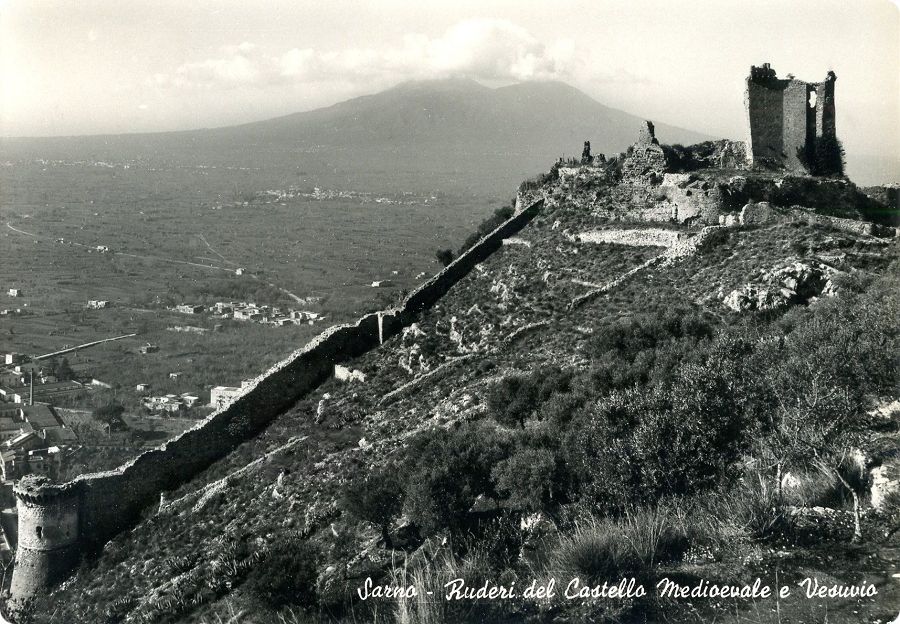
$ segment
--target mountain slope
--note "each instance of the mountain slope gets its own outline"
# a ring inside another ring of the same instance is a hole
[[[370,191],[383,182],[386,190],[473,191],[482,197],[509,198],[520,181],[548,169],[548,156],[580,155],[583,141],[591,140],[594,151],[609,154],[626,149],[636,137],[641,118],[603,106],[575,88],[558,82],[531,82],[494,89],[466,80],[409,82],[376,94],[354,98],[325,108],[237,126],[167,133],[34,139],[1,139],[0,146],[8,160],[88,160],[109,162],[138,161],[188,167],[207,166],[253,171],[256,184],[280,187],[300,181],[298,177],[321,186],[336,185]],[[657,134],[662,142],[690,144],[708,138],[700,134],[657,123]]]
[[[469,80],[442,80],[405,83],[377,94],[352,99],[330,107],[236,127],[201,131],[209,138],[257,137],[275,141],[294,141],[340,148],[387,148],[398,146],[421,151],[423,156],[440,157],[434,150],[449,148],[462,149],[473,154],[489,154],[514,150],[544,154],[576,151],[583,140],[591,140],[597,151],[614,152],[624,150],[633,140],[640,118],[602,105],[577,89],[560,82],[528,82],[492,89]],[[665,143],[692,143],[709,138],[697,133],[659,123],[657,132]]]

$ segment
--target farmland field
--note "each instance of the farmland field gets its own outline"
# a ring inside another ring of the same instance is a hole
[[[329,325],[355,318],[362,310],[386,303],[440,268],[434,256],[437,248],[456,248],[476,224],[511,197],[515,188],[491,189],[500,185],[489,177],[474,191],[452,170],[436,176],[399,165],[394,176],[380,159],[358,158],[373,165],[355,167],[345,154],[327,155],[304,149],[291,154],[229,152],[184,153],[171,158],[135,154],[120,145],[97,145],[87,139],[81,153],[68,142],[63,149],[51,142],[4,144],[0,173],[0,311],[0,352],[19,352],[34,356],[100,339],[133,333],[138,335],[67,355],[72,365],[113,387],[69,400],[72,405],[97,405],[111,398],[137,408],[136,383],[151,383],[154,394],[192,392],[206,402],[211,385],[232,385],[257,374]],[[233,300],[306,310],[325,316],[314,324],[279,327],[216,317],[209,313],[186,315],[167,309],[180,303],[205,304]],[[157,353],[140,355],[137,347],[149,342],[161,347]],[[108,309],[86,309],[87,300],[109,300]],[[391,280],[390,288],[372,288],[374,280]],[[19,297],[8,296],[9,287],[22,290]]]

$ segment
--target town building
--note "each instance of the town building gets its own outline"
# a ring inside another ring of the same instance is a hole
[[[10,352],[5,354],[4,360],[6,365],[16,365],[27,361],[27,357],[23,354],[14,352]]]
[[[251,382],[245,380],[240,387],[217,386],[211,389],[210,394],[210,401],[209,406],[217,409],[222,407],[227,404],[235,398],[243,393],[244,389],[248,387]]]
[[[200,400],[200,396],[192,395],[188,393],[184,393],[180,395],[180,398],[186,408],[191,408],[196,406]]]
[[[200,305],[186,304],[175,305],[175,311],[185,314],[201,314],[204,310],[204,306]]]
[[[159,412],[175,413],[180,411],[185,408],[184,402],[177,396],[173,394],[168,394],[164,396],[156,396],[146,397],[141,401],[144,408],[150,411]]]

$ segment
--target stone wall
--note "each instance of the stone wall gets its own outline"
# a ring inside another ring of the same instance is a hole
[[[331,327],[247,385],[243,393],[190,430],[112,471],[81,476],[65,484],[34,483],[26,498],[17,491],[20,506],[19,536],[35,534],[37,522],[41,522],[42,531],[77,530],[71,541],[44,549],[18,548],[10,605],[13,610],[32,595],[67,575],[75,564],[79,553],[100,548],[112,537],[136,522],[142,509],[158,501],[160,492],[177,487],[265,428],[271,421],[333,374],[335,364],[355,358],[376,347],[412,323],[421,312],[435,304],[451,287],[501,246],[503,239],[520,231],[540,210],[544,200],[538,200],[513,216],[487,235],[440,272],[409,294],[399,306],[364,316],[355,323]],[[61,520],[56,510],[61,499],[76,511],[73,524]]]
[[[629,246],[646,246],[669,247],[673,245],[679,240],[681,233],[677,230],[672,230],[656,228],[646,228],[644,229],[611,229],[587,231],[573,236],[573,241],[585,243],[598,243],[617,244]]]
[[[750,226],[770,224],[780,222],[800,222],[812,225],[821,225],[861,235],[873,236],[881,238],[889,238],[897,236],[897,229],[861,220],[843,218],[820,214],[801,206],[793,206],[789,208],[774,207],[766,201],[744,205],[735,224]]]

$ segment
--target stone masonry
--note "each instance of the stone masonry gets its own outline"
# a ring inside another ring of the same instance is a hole
[[[789,76],[783,79],[778,78],[774,69],[767,63],[759,67],[753,66],[746,81],[745,102],[748,120],[749,137],[748,141],[750,162],[760,166],[805,173],[807,169],[804,163],[804,154],[813,154],[817,141],[827,138],[836,138],[834,91],[835,73],[829,71],[824,81],[817,83],[808,83]]]

